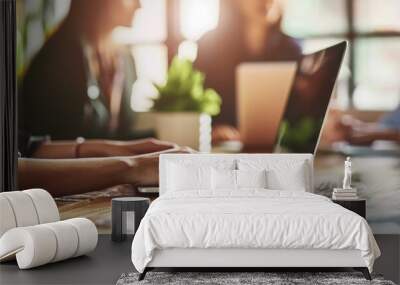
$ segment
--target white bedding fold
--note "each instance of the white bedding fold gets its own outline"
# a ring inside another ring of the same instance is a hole
[[[141,223],[134,238],[132,246],[132,262],[138,271],[142,272],[151,259],[155,249],[176,248],[242,248],[339,249],[356,249],[360,250],[367,267],[372,271],[374,260],[381,254],[366,220],[354,213],[339,206],[325,197],[309,193],[296,191],[278,191],[251,189],[241,191],[224,191],[217,193],[200,192],[197,190],[166,194],[154,201]]]

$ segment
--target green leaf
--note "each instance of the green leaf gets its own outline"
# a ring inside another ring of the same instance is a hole
[[[203,112],[211,115],[215,115],[219,114],[222,101],[218,93],[212,89],[204,89],[205,75],[201,72],[193,68],[193,63],[186,59],[179,59],[178,57],[174,57],[168,70],[166,83],[162,86],[155,84],[154,85],[160,95],[156,98],[152,100],[154,101],[153,111],[166,111],[171,112],[186,111]]]

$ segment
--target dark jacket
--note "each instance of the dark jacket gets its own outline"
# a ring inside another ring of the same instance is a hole
[[[88,87],[94,84],[87,67],[87,61],[80,36],[62,25],[59,29],[51,36],[31,62],[20,86],[19,113],[20,129],[33,135],[49,135],[53,139],[74,139],[79,136],[90,138],[122,138],[128,135],[131,122],[132,112],[130,108],[131,87],[136,76],[132,56],[121,54],[124,58],[124,78],[125,82],[122,96],[118,127],[114,131],[109,129],[110,114],[104,96],[101,91],[99,97],[92,100],[88,95]]]

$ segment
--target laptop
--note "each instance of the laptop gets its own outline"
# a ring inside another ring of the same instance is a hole
[[[297,67],[297,62],[262,63],[246,63],[240,64],[236,70],[236,82],[238,125],[242,143],[244,147],[244,151],[262,149],[272,151],[280,121]]]
[[[298,64],[297,70],[279,126],[275,146],[275,152],[282,153],[316,153],[330,101],[335,84],[345,53],[348,44],[344,41],[327,48],[310,54],[303,55]]]

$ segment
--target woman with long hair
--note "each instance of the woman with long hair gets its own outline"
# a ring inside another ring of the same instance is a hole
[[[54,139],[74,139],[79,136],[90,138],[126,139],[133,138],[130,129],[133,114],[130,105],[131,89],[136,77],[133,61],[130,51],[122,46],[118,46],[112,41],[111,34],[116,26],[130,26],[135,12],[140,6],[139,0],[72,0],[69,12],[66,17],[51,35],[33,59],[27,69],[21,85],[20,112],[21,129],[33,135],[47,135]]]
[[[116,26],[130,26],[135,12],[140,7],[139,0],[72,0],[69,12],[65,19],[49,38],[28,67],[21,86],[20,113],[19,150],[21,156],[18,160],[18,177],[20,189],[36,187],[44,188],[56,196],[87,192],[121,184],[144,185],[158,185],[158,157],[160,153],[173,152],[187,152],[187,150],[174,144],[153,139],[129,140],[132,136],[130,129],[132,122],[132,112],[130,108],[131,87],[135,79],[134,65],[130,51],[116,45],[112,42],[111,33]]]

